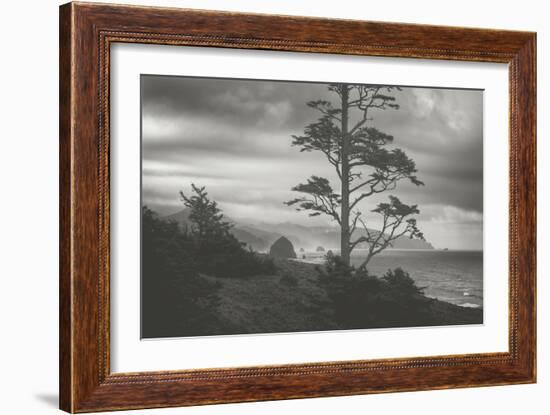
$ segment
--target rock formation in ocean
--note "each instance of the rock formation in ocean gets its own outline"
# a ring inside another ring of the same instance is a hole
[[[293,245],[286,237],[282,236],[273,243],[270,249],[269,255],[276,258],[296,258],[296,254]]]

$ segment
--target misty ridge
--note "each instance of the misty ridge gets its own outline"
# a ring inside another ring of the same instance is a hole
[[[248,220],[235,220],[226,214],[226,208],[236,204],[218,201],[221,190],[210,171],[222,171],[225,160],[232,160],[234,148],[204,148],[200,153],[206,158],[213,151],[216,162],[206,171],[178,189],[180,210],[170,215],[160,215],[145,201],[142,210],[142,337],[192,336],[473,324],[483,323],[482,252],[437,250],[425,238],[418,194],[410,190],[426,187],[415,160],[399,144],[393,135],[378,128],[375,114],[401,111],[397,98],[403,89],[397,86],[335,83],[318,85],[325,89],[325,97],[304,102],[317,118],[309,115],[301,134],[291,134],[285,146],[305,160],[315,160],[315,167],[308,172],[308,166],[297,161],[298,171],[280,172],[292,197],[275,198],[273,212],[280,216],[291,214],[296,220],[278,222],[253,201],[272,200],[274,195],[282,195],[279,181],[260,170],[254,176],[244,168],[240,183],[252,185],[262,179],[262,190],[241,189],[241,213],[253,207],[257,213]],[[235,89],[236,95],[225,95],[222,106],[248,98],[252,87]],[[229,126],[230,122],[222,113],[218,123]],[[173,147],[168,160],[180,154]],[[195,128],[195,132],[210,129],[205,125]],[[246,119],[241,119],[242,131],[246,131]],[[248,194],[256,194],[255,199],[246,200]],[[228,188],[235,196],[239,188]],[[461,212],[455,208],[443,212]],[[261,162],[269,168],[267,158]],[[462,215],[477,219],[478,215]]]
[[[230,231],[236,238],[254,251],[266,253],[274,242],[283,236],[290,240],[297,250],[313,251],[320,247],[326,250],[338,250],[340,243],[340,234],[338,228],[329,226],[307,226],[290,222],[273,224],[264,222],[253,224],[248,224],[241,220],[225,217],[233,226]],[[389,249],[435,249],[428,241],[411,239],[406,236],[400,236]],[[175,221],[182,229],[192,225],[189,216],[192,209],[186,208],[176,213],[162,217],[165,221]],[[356,234],[360,236],[364,235],[364,231],[358,230]],[[366,243],[357,247],[363,248]],[[376,234],[376,229],[370,231]]]

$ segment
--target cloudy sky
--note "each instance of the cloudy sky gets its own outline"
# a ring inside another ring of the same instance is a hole
[[[180,190],[189,191],[191,183],[206,186],[211,198],[217,201],[227,216],[249,223],[267,222],[274,223],[289,222],[307,225],[336,225],[326,217],[309,218],[305,212],[298,212],[282,203],[297,196],[290,188],[314,175],[328,177],[335,189],[340,189],[334,171],[320,152],[300,153],[299,148],[291,146],[292,134],[302,134],[304,126],[318,119],[319,113],[307,106],[306,102],[319,99],[334,100],[326,84],[177,77],[142,75],[142,202],[163,215],[173,213],[184,208],[178,196]],[[483,91],[407,87],[394,94],[401,109],[372,112],[371,125],[395,137],[393,146],[403,149],[416,163],[419,177],[426,185],[420,187],[401,181],[393,193],[407,204],[419,204],[418,222],[427,239],[438,248],[465,249],[482,249],[483,175]],[[365,214],[386,198],[387,193],[363,200],[360,210]],[[376,229],[376,220],[369,223]]]

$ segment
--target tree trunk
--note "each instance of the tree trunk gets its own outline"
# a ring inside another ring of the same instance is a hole
[[[349,203],[349,176],[350,172],[349,161],[349,148],[348,125],[348,113],[349,89],[348,85],[342,85],[342,112],[341,116],[342,132],[341,161],[341,195],[342,199],[341,204],[341,258],[345,264],[350,265],[350,237],[349,218],[350,214]]]

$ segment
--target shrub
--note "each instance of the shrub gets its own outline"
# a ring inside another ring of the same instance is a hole
[[[352,276],[356,271],[354,267],[348,265],[344,262],[340,256],[335,255],[334,256],[330,250],[325,256],[325,261],[323,266],[317,266],[316,269],[319,274],[321,279],[328,279],[332,280],[340,278],[348,278]]]
[[[399,268],[392,271],[390,270],[381,278],[369,274],[366,269],[356,269],[352,266],[348,266],[337,256],[327,257],[324,266],[318,268],[320,281],[333,305],[336,320],[344,328],[358,328],[404,326],[414,324],[421,324],[427,313],[426,298],[422,294],[422,288],[417,287],[412,278],[406,272]]]
[[[424,287],[418,287],[415,282],[410,276],[409,273],[405,272],[402,268],[397,268],[394,270],[388,270],[382,278],[388,285],[388,289],[397,293],[404,295],[412,295],[423,294]]]
[[[142,330],[144,337],[159,337],[179,335],[192,335],[210,331],[220,323],[214,312],[220,300],[216,294],[221,284],[212,283],[200,276],[198,264],[191,252],[192,242],[179,229],[177,225],[160,220],[152,211],[144,206],[142,213]]]
[[[265,275],[275,273],[275,266],[272,259],[265,255],[262,255],[246,249],[243,246],[233,235],[229,234],[216,240],[203,241],[195,246],[193,253],[197,261],[200,272],[213,276],[235,278],[241,277],[243,278],[256,275]]]

